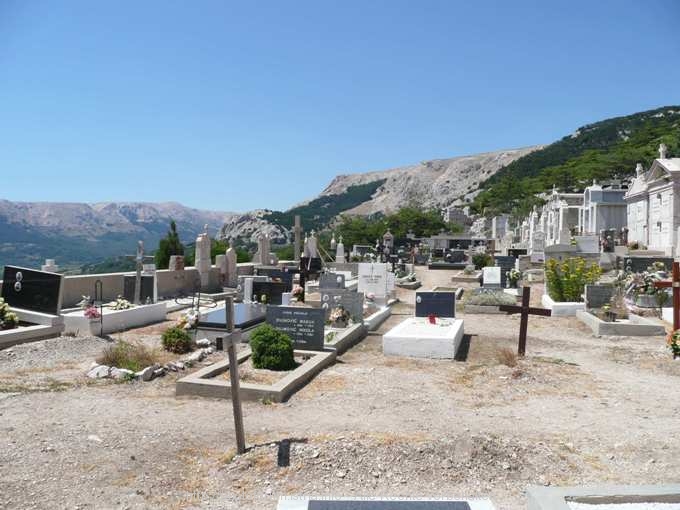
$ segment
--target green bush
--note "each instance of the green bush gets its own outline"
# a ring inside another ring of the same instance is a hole
[[[594,262],[589,265],[586,260],[580,257],[574,257],[561,262],[554,259],[549,259],[545,265],[545,276],[547,291],[550,297],[557,302],[581,302],[584,289],[586,284],[593,284],[597,282],[601,274],[601,270],[598,264]]]
[[[258,327],[250,336],[250,344],[252,352],[252,358],[253,366],[256,368],[280,371],[292,370],[296,365],[294,358],[293,342],[288,335],[276,329],[269,325],[265,324]]]
[[[490,254],[482,253],[477,253],[472,256],[472,262],[477,270],[484,268],[482,267],[493,266],[493,259]]]
[[[193,349],[193,343],[190,334],[185,329],[175,326],[167,329],[162,335],[162,344],[165,350],[178,354],[183,354],[189,352]]]

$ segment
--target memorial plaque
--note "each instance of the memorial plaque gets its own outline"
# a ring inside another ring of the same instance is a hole
[[[661,262],[664,264],[666,271],[671,271],[674,259],[671,257],[652,257],[647,256],[643,257],[624,257],[624,270],[635,273],[640,273],[645,271],[656,262]]]
[[[509,248],[507,251],[508,256],[509,256],[513,257],[517,259],[521,255],[527,255],[527,249],[513,248]]]
[[[308,510],[470,510],[469,504],[464,501],[403,501],[387,500],[383,501],[375,500],[310,500],[307,507]]]
[[[439,317],[455,318],[455,292],[416,292],[416,298],[415,317],[427,317],[432,314]]]
[[[11,307],[54,315],[59,315],[61,307],[61,296],[63,275],[13,266],[5,266],[4,271],[2,289],[2,296],[6,303]]]
[[[154,276],[142,275],[141,277],[141,281],[140,304],[145,304],[149,300],[154,303]],[[136,275],[123,275],[123,297],[130,302],[134,302],[135,292],[135,287]]]
[[[360,263],[359,266],[358,285],[357,290],[366,294],[373,294],[377,297],[386,297],[387,291],[387,265],[379,263]]]
[[[363,316],[364,294],[347,290],[335,289],[321,289],[321,305],[325,312],[326,320],[333,309],[341,306],[350,313],[353,323],[363,323]]]
[[[274,307],[267,307],[266,318],[266,322],[275,328],[288,334],[294,342],[294,348],[308,350],[324,350],[324,335],[325,311],[320,308],[313,308],[291,307],[280,306]]]
[[[325,273],[320,275],[319,280],[319,289],[345,289],[345,275],[336,273]]]
[[[482,270],[483,274],[482,285],[485,287],[494,287],[499,288],[501,285],[501,268],[497,266],[492,267],[484,267]]]
[[[262,295],[266,296],[266,303],[273,305],[282,305],[282,294],[291,290],[287,284],[283,282],[276,282],[268,281],[264,282],[260,281],[253,281],[253,301],[262,302]]]

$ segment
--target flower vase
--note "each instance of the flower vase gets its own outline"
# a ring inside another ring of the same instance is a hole
[[[347,321],[345,320],[337,320],[333,322],[332,327],[335,328],[339,329],[343,329],[347,327]]]

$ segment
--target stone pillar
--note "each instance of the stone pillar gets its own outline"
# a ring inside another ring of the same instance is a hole
[[[252,301],[253,287],[253,283],[254,279],[252,277],[248,277],[243,279],[243,296],[244,294],[243,301],[247,303],[253,302]]]
[[[226,254],[217,254],[215,260],[215,265],[218,269],[220,274],[220,280],[222,285],[225,285],[226,281],[227,263]]]
[[[300,217],[301,216],[297,215],[295,216],[294,233],[294,260],[299,263],[302,248],[301,245],[302,240],[301,239],[301,231],[302,233]]]
[[[229,247],[226,251],[226,276],[225,280],[226,286],[232,288],[236,288],[238,284],[237,263],[237,255],[236,251],[233,247],[232,243],[230,241]]]
[[[336,252],[335,261],[338,263],[345,263],[345,252],[342,235],[341,237],[340,235],[339,241],[336,246]]]
[[[206,231],[198,236],[196,240],[195,257],[195,266],[199,274],[202,288],[203,289],[207,288],[209,284],[209,277],[211,266],[212,266],[210,254],[211,248],[211,243],[207,233],[207,228]]]

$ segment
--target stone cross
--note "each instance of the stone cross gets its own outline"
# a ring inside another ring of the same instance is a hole
[[[673,331],[680,329],[680,262],[673,262],[672,277],[672,281],[662,281],[654,283],[656,288],[672,288],[673,298]]]
[[[141,299],[141,276],[143,269],[144,261],[150,262],[154,262],[154,256],[144,256],[144,248],[143,241],[139,240],[138,243],[136,255],[129,255],[125,257],[136,261],[136,266],[135,288],[134,295],[134,304],[139,306]]]
[[[528,324],[528,318],[529,314],[547,316],[551,316],[551,310],[547,309],[530,307],[530,287],[528,286],[523,287],[522,302],[521,306],[513,305],[500,305],[499,310],[510,314],[521,313],[518,349],[518,356],[525,356],[526,343]]]

